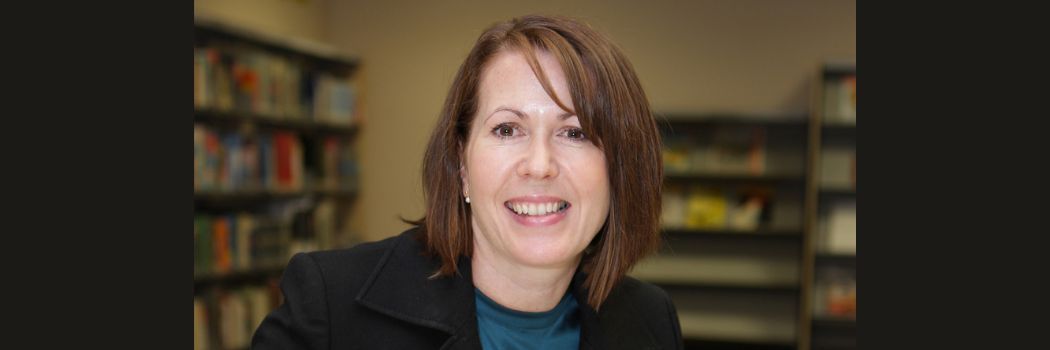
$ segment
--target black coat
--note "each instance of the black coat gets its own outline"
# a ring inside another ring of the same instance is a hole
[[[284,302],[265,318],[253,336],[251,349],[481,349],[475,311],[475,295],[469,260],[464,257],[458,265],[461,274],[456,277],[427,279],[439,267],[439,259],[423,257],[423,245],[416,237],[418,229],[410,229],[398,236],[341,250],[296,254],[291,260],[281,280]],[[580,349],[681,349],[683,344],[676,310],[665,292],[656,286],[627,277],[615,287],[598,312],[586,304],[586,290],[582,288],[582,273],[577,273],[569,288],[578,300],[581,326]]]

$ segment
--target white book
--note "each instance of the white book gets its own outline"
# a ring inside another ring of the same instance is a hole
[[[820,186],[827,188],[837,188],[844,189],[853,188],[853,181],[852,177],[853,171],[852,163],[853,163],[854,152],[852,149],[840,147],[827,147],[821,151],[820,174]]]
[[[829,253],[844,254],[856,254],[856,224],[857,220],[856,203],[855,199],[846,201],[833,202],[829,208],[828,213],[828,233],[827,248]]]

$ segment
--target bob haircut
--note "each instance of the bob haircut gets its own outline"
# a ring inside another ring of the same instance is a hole
[[[442,264],[433,277],[457,275],[457,260],[472,255],[473,239],[470,207],[464,203],[462,180],[460,171],[464,148],[477,109],[479,83],[486,63],[497,53],[504,51],[521,52],[548,95],[564,110],[575,113],[585,134],[604,152],[610,187],[610,209],[606,221],[582,256],[580,267],[586,274],[587,303],[597,311],[614,287],[634,264],[657,248],[660,240],[659,225],[662,179],[663,175],[660,136],[646,96],[630,62],[611,41],[585,24],[568,18],[530,15],[495,24],[482,33],[456,74],[425,152],[422,173],[425,202],[424,218],[408,222],[421,226],[423,242],[429,253],[440,257]],[[569,106],[559,100],[536,58],[536,51],[548,52],[557,60],[565,73],[573,104]]]

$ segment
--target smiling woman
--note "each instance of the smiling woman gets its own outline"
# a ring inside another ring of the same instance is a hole
[[[394,238],[341,251],[301,254],[293,258],[281,283],[286,301],[262,323],[253,340],[253,348],[517,348],[597,349],[682,348],[677,312],[664,290],[624,275],[635,263],[655,249],[659,241],[658,227],[662,171],[659,134],[645,95],[631,65],[616,46],[584,23],[560,17],[527,16],[494,25],[482,34],[457,73],[424,156],[423,177],[426,211],[415,227]]]
[[[586,138],[575,113],[563,109],[547,93],[521,51],[504,50],[494,56],[483,71],[480,83],[478,112],[466,141],[462,170],[464,197],[470,197],[471,227],[475,239],[472,260],[475,284],[483,292],[502,305],[524,311],[542,311],[551,309],[564,293],[584,251],[606,220],[609,210],[609,184],[603,151]],[[542,50],[536,57],[559,100],[571,101],[565,77],[556,59]],[[562,273],[549,274],[552,269]]]

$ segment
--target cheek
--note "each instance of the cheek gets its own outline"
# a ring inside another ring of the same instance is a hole
[[[501,184],[506,180],[508,173],[513,170],[510,156],[506,150],[498,148],[489,147],[484,149],[475,149],[468,152],[467,158],[468,178],[472,195],[480,196],[486,194],[490,194],[498,189]]]
[[[604,155],[599,149],[577,158],[574,163],[575,163],[577,183],[582,185],[582,195],[595,201],[592,207],[602,215],[607,214],[609,206],[610,194],[610,188],[608,174]]]

